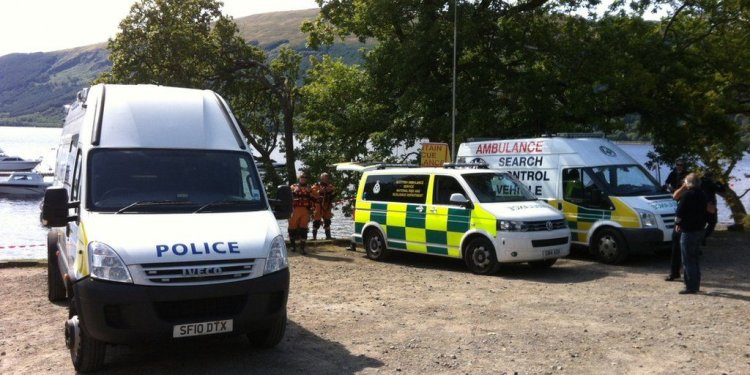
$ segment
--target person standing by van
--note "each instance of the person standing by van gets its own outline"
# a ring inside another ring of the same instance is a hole
[[[296,253],[296,241],[300,240],[300,249],[302,254],[306,254],[305,248],[307,236],[309,228],[309,223],[313,202],[312,190],[307,182],[308,178],[307,174],[303,172],[298,175],[299,182],[291,186],[293,198],[293,210],[288,225],[288,229],[291,251]]]
[[[688,174],[685,168],[685,163],[683,159],[678,159],[675,164],[675,168],[670,173],[665,181],[665,187],[669,192],[673,194],[673,199],[679,202],[682,195],[686,189],[684,182],[685,178]],[[680,278],[682,263],[680,239],[680,233],[676,231],[672,231],[670,273],[665,279],[667,281],[672,281]]]
[[[704,236],[702,240],[702,245],[706,246],[706,239],[713,233],[718,220],[717,199],[716,195],[725,191],[725,185],[720,183],[715,180],[712,172],[707,171],[701,179],[701,187],[708,201],[707,212],[707,224]]]
[[[685,167],[685,161],[682,159],[678,159],[675,164],[675,168],[670,172],[665,182],[665,186],[667,190],[671,193],[673,193],[683,185],[684,180],[688,173]]]
[[[707,199],[700,188],[701,184],[700,178],[694,173],[689,173],[685,179],[685,185],[686,191],[681,195],[676,213],[675,224],[675,231],[680,233],[680,241],[682,261],[684,270],[684,277],[685,289],[681,290],[679,294],[693,294],[699,292],[701,275],[699,265],[699,248],[706,224],[706,215]]]
[[[313,235],[313,240],[317,240],[317,233],[322,223],[325,232],[326,240],[331,240],[331,225],[333,202],[335,191],[334,187],[330,182],[330,175],[327,173],[322,173],[319,177],[319,181],[312,186],[312,193],[314,200]]]

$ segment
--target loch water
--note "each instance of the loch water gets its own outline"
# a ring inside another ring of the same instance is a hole
[[[23,259],[46,259],[46,229],[39,224],[41,196],[22,198],[4,195],[0,195],[0,260]],[[55,151],[61,132],[59,128],[0,127],[0,148],[7,154],[33,159],[42,158],[42,163],[36,169],[42,172],[51,172],[54,164]],[[750,188],[750,172],[750,155],[747,155],[736,167],[733,174],[735,179],[732,183],[736,192],[741,193]],[[348,238],[353,228],[352,218],[344,216],[339,207],[334,210],[332,233],[335,238]],[[648,161],[647,153],[653,149],[649,144],[619,144],[623,149],[641,163]],[[731,223],[730,212],[723,201],[719,198],[719,222],[724,223]],[[655,177],[660,175],[662,182],[669,172],[669,168],[663,165],[660,172],[651,171]],[[742,199],[746,207],[750,209],[750,193]],[[286,236],[286,221],[279,221],[283,232]],[[276,155],[277,159],[282,155]]]

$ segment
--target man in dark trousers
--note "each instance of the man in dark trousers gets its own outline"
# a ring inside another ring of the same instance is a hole
[[[685,179],[685,185],[686,191],[681,195],[676,213],[675,224],[675,229],[680,235],[680,241],[682,261],[684,270],[684,277],[685,289],[681,290],[679,294],[693,294],[699,292],[701,275],[699,265],[699,250],[701,241],[703,237],[706,224],[706,216],[707,200],[704,194],[700,188],[701,182],[699,177],[694,173],[689,173]]]
[[[675,168],[669,174],[665,182],[665,187],[669,192],[673,194],[673,199],[679,202],[682,195],[687,189],[684,184],[685,179],[688,174],[686,169],[684,160],[678,159],[675,164]],[[680,278],[682,265],[680,239],[680,234],[675,230],[672,235],[671,258],[670,274],[664,279],[667,281],[672,281]]]
[[[702,241],[702,245],[706,246],[706,239],[713,233],[718,220],[717,201],[717,193],[723,193],[725,190],[725,185],[717,181],[713,177],[713,172],[707,171],[705,175],[701,179],[701,187],[708,201],[707,224],[704,237]]]

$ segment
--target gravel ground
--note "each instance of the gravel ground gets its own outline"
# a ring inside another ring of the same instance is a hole
[[[695,295],[677,295],[683,284],[664,281],[669,260],[662,256],[638,256],[622,266],[605,266],[580,255],[560,261],[549,270],[536,270],[524,265],[507,266],[497,276],[483,277],[470,274],[460,261],[402,253],[385,263],[370,261],[361,252],[353,253],[333,245],[315,247],[308,256],[291,255],[292,285],[289,302],[289,326],[281,345],[268,351],[252,351],[244,338],[235,337],[133,347],[109,347],[104,371],[115,374],[168,373],[287,373],[344,374],[353,373],[548,374],[750,374],[750,257],[749,234],[718,232],[704,251],[702,293]],[[0,374],[73,373],[62,330],[67,307],[46,302],[46,270],[41,267],[9,267],[0,269],[2,315],[0,319]]]

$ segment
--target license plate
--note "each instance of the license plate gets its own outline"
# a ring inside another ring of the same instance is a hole
[[[233,320],[224,320],[176,325],[173,328],[173,336],[174,338],[195,336],[217,334],[221,333],[232,332],[233,328]]]
[[[558,248],[554,249],[543,250],[543,256],[546,257],[555,256],[560,255],[560,251],[562,251]]]

